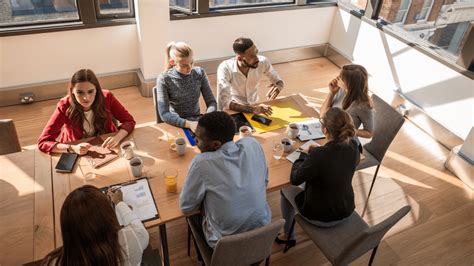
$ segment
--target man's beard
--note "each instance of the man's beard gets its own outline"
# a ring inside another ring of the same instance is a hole
[[[242,59],[242,65],[245,67],[252,68],[254,69],[258,67],[258,65],[259,61],[256,62],[252,65],[248,64],[246,60],[244,59]]]

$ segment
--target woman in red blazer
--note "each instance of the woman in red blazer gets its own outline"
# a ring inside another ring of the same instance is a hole
[[[74,152],[78,154],[85,154],[91,146],[89,143],[82,143],[75,145],[71,145],[66,143],[90,137],[108,133],[117,132],[114,136],[108,137],[103,143],[102,147],[112,148],[118,145],[123,138],[133,131],[135,124],[134,118],[129,113],[114,96],[111,92],[102,89],[96,76],[90,69],[81,69],[74,74],[69,85],[69,94],[58,102],[56,109],[52,116],[48,122],[38,140],[38,146],[40,150],[46,153],[53,153]],[[114,122],[116,119],[122,124],[118,127]]]

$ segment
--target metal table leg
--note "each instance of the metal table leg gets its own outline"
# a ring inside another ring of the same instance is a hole
[[[165,224],[161,224],[159,227],[160,233],[161,242],[162,246],[162,250],[163,256],[164,266],[168,266],[170,265],[169,260],[169,255],[167,239],[166,226]]]

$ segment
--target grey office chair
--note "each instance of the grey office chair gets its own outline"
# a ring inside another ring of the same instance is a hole
[[[266,226],[242,233],[223,237],[218,241],[214,250],[208,246],[203,234],[202,233],[202,225],[198,223],[193,219],[187,219],[195,242],[195,247],[199,258],[202,258],[205,265],[231,266],[246,265],[250,265],[261,261],[266,260],[266,265],[269,265],[270,256],[273,243],[284,223],[284,219],[280,219]]]
[[[21,150],[21,148],[16,129],[14,123],[12,119],[0,119],[0,155],[18,152],[22,151]]]
[[[392,107],[374,94],[371,96],[373,102],[375,111],[375,116],[374,118],[375,126],[372,140],[364,146],[363,154],[365,155],[365,159],[360,161],[359,165],[355,169],[360,170],[374,166],[377,166],[369,191],[367,198],[367,202],[370,196],[381,164],[385,154],[393,140],[406,120]]]
[[[153,95],[153,101],[155,110],[156,120],[157,123],[162,123],[163,121],[159,113],[157,101],[157,88],[155,85],[152,89]]]
[[[345,221],[335,226],[325,228],[316,226],[310,223],[304,218],[300,214],[296,214],[295,219],[302,228],[319,248],[322,252],[333,265],[346,265],[364,254],[371,249],[373,250],[368,265],[372,265],[377,249],[383,237],[386,233],[392,227],[410,211],[411,207],[407,205],[403,207],[383,221],[371,227],[355,212]]]

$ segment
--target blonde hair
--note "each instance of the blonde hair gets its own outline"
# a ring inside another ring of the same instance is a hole
[[[183,42],[173,42],[175,41],[168,43],[167,47],[166,48],[166,55],[165,70],[167,70],[175,66],[170,63],[170,59],[176,61],[177,58],[187,58],[191,56],[192,56],[193,52],[190,46],[187,44]]]

